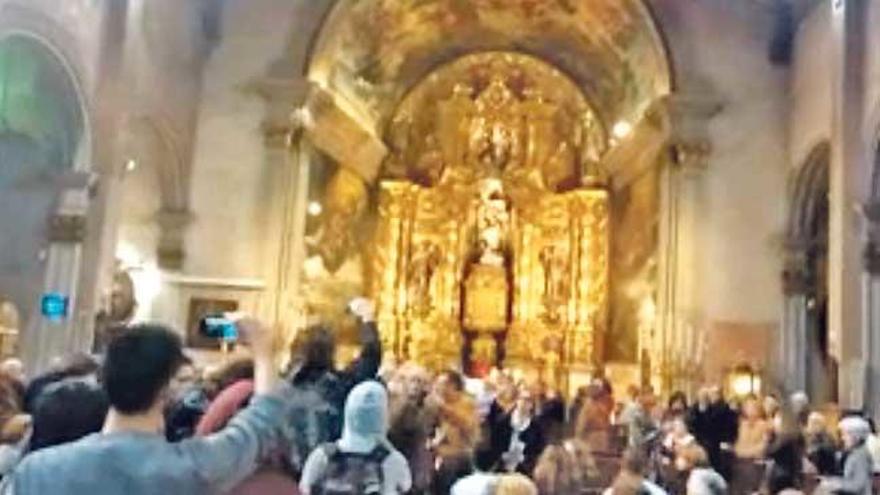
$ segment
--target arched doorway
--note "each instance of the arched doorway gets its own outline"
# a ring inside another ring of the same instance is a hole
[[[0,292],[19,308],[22,327],[26,327],[37,311],[37,303],[45,282],[49,220],[57,205],[65,175],[70,174],[82,161],[81,154],[86,148],[86,120],[77,84],[62,59],[47,45],[36,37],[18,32],[4,36],[0,35]],[[2,235],[11,231],[16,235]]]
[[[788,237],[789,259],[785,274],[786,290],[789,303],[797,299],[796,318],[790,318],[786,323],[797,344],[786,351],[791,352],[802,351],[802,355],[790,356],[803,364],[799,385],[804,387],[812,399],[820,403],[834,399],[837,395],[837,365],[829,352],[828,296],[829,186],[830,146],[827,142],[815,147],[797,173],[793,190]]]

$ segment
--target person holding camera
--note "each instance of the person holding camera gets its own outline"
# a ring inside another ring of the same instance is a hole
[[[382,360],[382,349],[378,329],[375,322],[373,305],[368,299],[357,298],[348,303],[348,313],[355,318],[359,328],[361,349],[359,356],[344,369],[337,369],[335,364],[336,340],[334,332],[326,326],[320,325],[307,328],[304,342],[299,351],[298,362],[289,379],[293,394],[291,407],[284,423],[284,436],[289,447],[287,458],[288,468],[295,474],[302,474],[307,457],[320,445],[341,439],[343,425],[343,414],[346,398],[355,386],[363,382],[376,379]]]
[[[166,327],[155,325],[136,325],[122,332],[109,344],[101,377],[110,405],[102,431],[72,443],[39,451],[27,457],[3,482],[0,494],[102,495],[107,494],[145,495],[164,493],[173,494],[226,493],[254,472],[262,455],[276,446],[290,393],[280,389],[273,361],[273,337],[268,329],[255,320],[245,319],[234,323],[244,338],[250,342],[255,362],[254,399],[224,429],[210,436],[169,443],[163,434],[164,427],[163,410],[172,380],[181,365],[186,362],[180,338]]]

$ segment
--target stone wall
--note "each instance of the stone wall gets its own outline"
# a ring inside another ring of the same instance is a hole
[[[679,323],[694,329],[698,339],[708,347],[714,347],[713,342],[739,342],[730,334],[744,328],[750,329],[748,343],[729,349],[730,362],[710,359],[704,371],[711,377],[721,377],[724,369],[739,359],[763,368],[767,356],[754,352],[754,341],[772,342],[779,327],[782,298],[780,281],[782,236],[784,215],[787,154],[788,68],[771,65],[768,54],[768,46],[772,31],[772,11],[755,3],[708,0],[697,2],[661,1],[653,2],[670,47],[676,78],[676,92],[719,100],[723,110],[707,124],[712,147],[707,168],[692,178],[691,191],[687,200],[689,217],[683,225],[693,241],[679,263],[688,266],[675,283],[683,285],[678,298]],[[709,357],[716,349],[708,348]]]

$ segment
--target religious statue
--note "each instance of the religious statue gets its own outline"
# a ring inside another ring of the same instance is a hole
[[[507,201],[504,196],[503,186],[500,180],[494,179],[487,179],[481,185],[477,219],[478,241],[481,254],[478,263],[493,266],[504,266],[504,254],[503,249],[508,233],[510,218]]]
[[[555,323],[559,318],[559,308],[564,302],[567,296],[565,288],[564,272],[565,260],[561,259],[557,252],[557,248],[553,245],[544,247],[540,252],[539,259],[543,270],[544,278],[544,287],[543,300],[545,308],[545,313],[548,320]]]
[[[470,133],[470,152],[472,158],[485,174],[492,174],[502,172],[510,166],[515,166],[520,156],[520,132],[515,97],[506,84],[503,78],[496,76],[476,100],[477,115],[471,122]]]
[[[410,306],[416,314],[424,316],[430,312],[431,306],[431,286],[436,270],[442,259],[442,255],[438,246],[428,241],[423,241],[414,252],[409,268],[409,291]]]

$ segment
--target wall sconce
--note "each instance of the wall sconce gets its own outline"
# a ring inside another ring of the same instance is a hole
[[[727,383],[729,395],[736,398],[743,398],[753,394],[756,395],[761,392],[762,384],[762,380],[760,374],[747,364],[741,364],[732,369],[728,374],[727,379]]]

